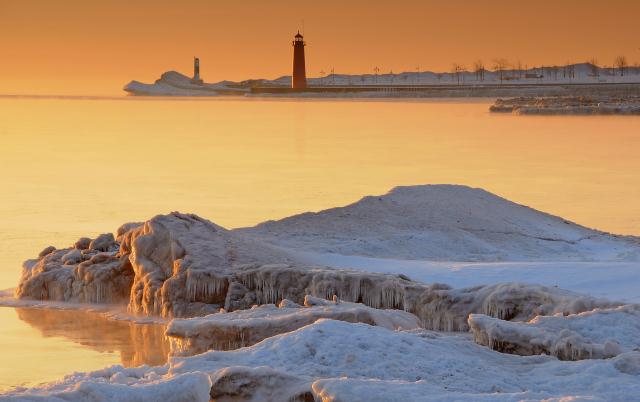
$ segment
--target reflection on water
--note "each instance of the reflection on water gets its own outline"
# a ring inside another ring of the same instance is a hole
[[[138,324],[126,321],[109,320],[98,313],[67,310],[53,310],[26,308],[0,308],[0,320],[2,324],[0,334],[0,347],[2,351],[3,363],[0,367],[0,389],[21,385],[33,385],[41,382],[52,381],[75,371],[89,371],[115,364],[131,367],[144,364],[151,365],[161,365],[166,363],[170,347],[164,336],[164,325],[154,324]]]
[[[137,324],[132,322],[109,320],[96,313],[66,310],[54,310],[23,308],[15,308],[19,318],[41,332],[43,337],[64,337],[83,346],[104,353],[119,353],[122,365],[126,367],[135,367],[143,364],[152,365],[161,365],[166,363],[169,350],[169,346],[164,336],[164,326],[155,324]]]

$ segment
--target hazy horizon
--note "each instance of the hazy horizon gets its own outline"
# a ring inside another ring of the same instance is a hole
[[[494,58],[503,58],[529,66],[586,62],[595,57],[601,65],[611,65],[616,56],[625,55],[631,65],[640,61],[640,26],[634,21],[640,10],[640,4],[621,0],[607,2],[567,0],[560,3],[544,0],[533,5],[509,4],[495,0],[458,6],[435,1],[402,0],[391,5],[353,0],[347,5],[331,0],[320,6],[307,2],[283,1],[273,5],[252,0],[239,4],[217,4],[199,0],[177,3],[170,1],[139,1],[132,5],[119,0],[104,4],[69,0],[62,5],[41,0],[25,2],[2,0],[0,4],[0,42],[5,54],[0,69],[0,94],[116,95],[122,93],[122,87],[131,80],[152,82],[168,69],[190,74],[193,56],[201,57],[203,78],[209,82],[255,78],[276,78],[291,73],[291,38],[298,28],[304,31],[307,42],[307,70],[310,77],[320,76],[320,71],[350,74],[372,73],[375,65],[384,73],[422,70],[449,71],[454,62],[468,67],[479,58],[489,67]]]

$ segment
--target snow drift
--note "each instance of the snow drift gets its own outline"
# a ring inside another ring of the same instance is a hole
[[[386,258],[459,261],[572,260],[576,261],[599,260],[638,260],[640,256],[640,243],[637,238],[617,236],[584,227],[557,217],[512,202],[480,189],[453,185],[427,185],[421,186],[397,187],[384,196],[367,196],[354,204],[315,213],[305,213],[275,221],[269,221],[252,228],[239,229],[240,233],[249,234],[277,246],[305,251]]]
[[[605,309],[597,309],[578,314],[545,316],[538,316],[527,322],[510,322],[482,315],[470,314],[468,321],[476,342],[501,352],[526,355],[550,354],[564,360],[575,360],[614,357],[622,353],[640,349],[640,305],[626,305],[615,308]]]

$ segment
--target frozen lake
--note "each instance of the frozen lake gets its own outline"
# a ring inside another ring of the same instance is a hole
[[[240,227],[309,210],[316,210],[347,204],[369,194],[383,194],[393,186],[429,183],[457,183],[483,188],[511,200],[590,226],[617,233],[640,234],[640,117],[531,117],[489,114],[490,100],[448,100],[376,101],[226,99],[60,99],[0,98],[0,178],[4,186],[0,203],[0,289],[16,286],[22,260],[36,256],[46,245],[68,246],[81,236],[112,232],[123,222],[145,220],[156,214],[177,210],[196,213],[226,227]],[[112,364],[160,363],[166,354],[152,354],[147,345],[161,345],[161,327],[109,321],[90,313],[0,308],[0,347],[3,351],[5,373],[0,371],[0,387],[51,380],[73,371],[86,371]],[[64,366],[56,362],[64,355]]]

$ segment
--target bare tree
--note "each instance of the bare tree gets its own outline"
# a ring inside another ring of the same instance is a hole
[[[600,73],[600,69],[598,65],[598,60],[594,57],[588,61],[588,62],[590,70],[590,75],[596,79],[599,77]]]
[[[479,81],[484,81],[484,76],[485,68],[483,63],[481,60],[477,60],[474,64],[474,71],[476,76],[476,80]]]
[[[460,85],[460,76],[462,71],[464,71],[464,66],[461,65],[456,63],[453,63],[451,68],[452,78],[455,77],[457,80],[457,84]]]
[[[564,68],[563,69],[563,78],[568,78],[571,80],[575,78],[575,66],[571,61],[567,61]]]
[[[625,56],[617,56],[614,62],[615,67],[617,67],[620,74],[620,76],[624,76],[625,70],[628,65],[628,64],[627,60]]]
[[[509,64],[507,60],[503,58],[497,58],[499,59],[494,59],[494,65],[493,67],[495,71],[499,73],[499,74],[501,85],[504,79],[504,72],[506,68],[507,68]]]
[[[517,65],[517,70],[518,78],[521,79],[523,74],[523,69],[522,64],[520,60],[518,60]]]

